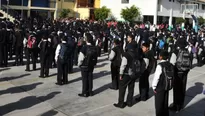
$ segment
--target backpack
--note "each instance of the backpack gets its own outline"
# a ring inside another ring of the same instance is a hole
[[[37,46],[37,44],[36,37],[32,35],[31,34],[28,38],[27,47],[30,48],[36,48]]]
[[[186,49],[182,50],[180,50],[178,54],[176,62],[176,66],[179,71],[186,71],[190,70],[192,66],[191,57],[191,56],[188,50]]]
[[[88,67],[92,67],[96,65],[97,64],[97,60],[98,54],[97,50],[95,46],[88,46],[87,49],[84,61],[83,65],[84,63],[84,66]]]
[[[160,40],[159,41],[159,49],[163,49],[165,44],[165,43],[162,39]]]
[[[146,64],[144,63],[146,62],[142,62],[145,60],[140,61],[139,59],[135,57],[133,53],[129,53],[129,54],[132,58],[132,60],[128,70],[128,74],[131,78],[135,78],[139,75],[140,75],[144,72]]]
[[[160,63],[160,64],[162,68],[162,74],[164,74],[165,79],[163,79],[164,81],[164,90],[167,90],[165,91],[170,90],[173,88],[174,73],[174,67],[170,62],[166,62],[164,63]]]
[[[59,55],[59,59],[61,62],[62,63],[67,63],[69,58],[69,48],[67,44],[60,44],[61,47]]]

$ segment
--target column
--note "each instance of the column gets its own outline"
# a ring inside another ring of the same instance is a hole
[[[170,16],[169,19],[169,26],[172,26],[173,13],[173,1],[171,1]]]
[[[31,0],[28,0],[28,6],[27,17],[30,17],[30,12],[31,4]]]
[[[155,8],[154,17],[153,24],[157,25],[157,21],[158,9],[158,0],[155,0]]]
[[[58,0],[56,0],[56,2],[54,14],[54,18],[55,20],[58,16]]]

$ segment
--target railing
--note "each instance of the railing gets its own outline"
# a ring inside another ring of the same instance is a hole
[[[14,10],[10,7],[6,5],[2,5],[1,8],[2,10],[11,16],[15,18],[19,18],[19,16],[20,16],[18,12]],[[7,10],[8,10],[8,11],[7,12]]]

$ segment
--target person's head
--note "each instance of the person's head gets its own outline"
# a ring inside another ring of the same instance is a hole
[[[134,37],[132,34],[129,34],[127,38],[127,41],[130,43],[133,41]]]
[[[115,39],[114,42],[114,46],[118,46],[120,43],[121,42],[117,39]]]
[[[148,51],[150,46],[150,44],[146,42],[142,44],[142,50],[144,53]]]
[[[167,60],[169,57],[169,53],[166,51],[161,51],[159,55],[159,59],[162,60]]]
[[[64,36],[62,36],[61,39],[61,41],[67,41],[67,38]]]
[[[90,33],[86,33],[85,37],[86,35],[85,39],[87,43],[91,43],[92,45],[93,41],[93,38],[91,34]]]

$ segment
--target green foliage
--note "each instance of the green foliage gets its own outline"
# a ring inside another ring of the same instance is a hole
[[[72,12],[68,9],[62,9],[61,13],[60,11],[60,16],[58,17],[63,18],[67,18],[69,13]]]
[[[187,22],[186,21],[186,20],[180,17],[181,18],[176,18],[176,24],[179,24]]]
[[[108,16],[110,12],[110,8],[109,10],[106,6],[101,7],[103,8],[99,8],[94,11],[96,21],[97,20],[105,20]]]
[[[126,7],[125,9],[122,9],[120,14],[123,19],[127,21],[132,22],[138,17],[140,16],[140,12],[139,8],[133,5],[134,6],[129,7],[131,8]]]
[[[200,16],[198,19],[198,21],[199,25],[200,25],[204,24],[205,20],[204,18]]]

